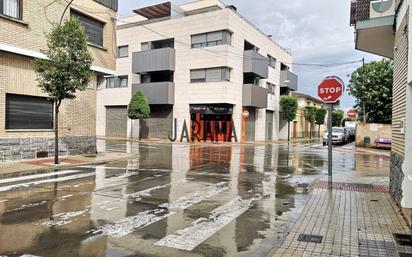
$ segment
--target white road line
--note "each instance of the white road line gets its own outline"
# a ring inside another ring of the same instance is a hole
[[[207,219],[201,218],[193,222],[193,226],[180,230],[179,230],[174,234],[169,235],[156,242],[155,245],[168,247],[190,251],[205,241],[228,224],[237,218],[245,212],[252,206],[253,202],[260,199],[261,197],[252,198],[248,200],[244,200],[237,196],[235,199],[227,203],[212,211],[211,215]]]
[[[94,171],[93,173],[89,173],[76,175],[69,176],[56,178],[54,179],[49,179],[45,180],[35,181],[24,183],[6,186],[0,187],[0,192],[8,191],[14,189],[22,187],[27,187],[35,185],[43,184],[48,183],[58,182],[72,180],[94,176],[96,176],[95,175]]]
[[[210,186],[204,191],[196,192],[180,198],[173,202],[161,205],[162,209],[157,209],[141,212],[135,215],[124,218],[113,224],[107,224],[91,232],[95,235],[87,240],[93,240],[101,237],[102,236],[110,236],[116,238],[120,238],[129,234],[139,229],[143,228],[168,217],[174,214],[174,210],[180,209],[183,210],[192,206],[204,200],[212,197],[229,189],[227,182],[222,182]]]
[[[0,180],[0,184],[6,183],[10,183],[19,181],[26,180],[41,178],[46,177],[63,175],[82,172],[81,170],[66,170],[62,171],[59,171],[47,173],[38,174],[25,176],[16,177],[4,179]]]

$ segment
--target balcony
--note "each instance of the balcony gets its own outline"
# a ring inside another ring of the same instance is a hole
[[[244,84],[243,87],[243,101],[242,105],[248,107],[267,108],[268,104],[267,89],[253,84]]]
[[[254,74],[258,77],[264,79],[268,78],[268,72],[269,62],[267,58],[261,55],[255,51],[253,50],[248,50],[244,51],[244,73],[250,73]]]
[[[132,88],[132,92],[134,96],[138,89],[142,90],[144,94],[148,100],[149,104],[154,105],[174,105],[175,86],[173,82],[156,82],[154,83],[148,83],[134,84]]]
[[[395,17],[395,0],[378,0],[374,1],[368,0],[352,0],[351,4],[350,25],[355,27],[355,49],[378,55],[389,58],[393,58],[394,40],[394,33],[393,28]]]
[[[156,49],[143,51],[133,53],[133,57],[132,72],[135,73],[143,73],[161,71],[175,71],[175,49],[171,48],[160,48]]]
[[[298,76],[292,72],[288,70],[282,70],[280,74],[280,87],[283,88],[287,88],[291,91],[296,91],[298,88]]]

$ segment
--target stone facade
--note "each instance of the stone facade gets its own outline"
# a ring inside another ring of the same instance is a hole
[[[402,184],[404,177],[404,175],[402,169],[402,165],[404,161],[404,157],[394,152],[391,153],[390,174],[390,192],[398,204],[401,201],[403,192],[402,191]]]
[[[21,160],[22,159],[34,159],[40,156],[42,157],[53,156],[55,151],[54,146],[54,138],[43,138],[40,137],[36,138],[26,138],[4,139],[0,139],[0,162]],[[61,137],[59,140],[59,155],[80,154],[96,154],[96,137]]]

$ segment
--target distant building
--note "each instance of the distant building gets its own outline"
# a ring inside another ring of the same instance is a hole
[[[64,1],[34,0],[0,0],[0,7],[0,161],[15,160],[48,156],[54,153],[53,129],[54,125],[53,105],[41,91],[37,84],[32,62],[34,58],[47,58],[40,51],[46,49],[46,36],[52,27],[52,23],[58,23],[68,2]],[[89,49],[92,53],[94,60],[92,68],[93,72],[92,82],[86,91],[78,93],[77,99],[63,101],[60,113],[60,131],[61,139],[60,150],[62,154],[96,153],[96,127],[95,123],[96,111],[96,87],[105,81],[104,77],[115,73],[115,22],[117,7],[117,0],[75,0],[67,11],[65,17],[76,16],[84,26],[89,42]]]
[[[130,138],[135,128],[127,117],[127,107],[132,95],[138,90],[142,90],[148,99],[151,110],[151,117],[142,123],[142,134],[144,138],[163,138],[167,140],[175,119],[177,123],[177,134],[179,138],[185,123],[189,131],[195,131],[200,140],[209,140],[230,141],[233,127],[235,128],[239,140],[253,141],[274,140],[279,139],[279,98],[281,87],[285,85],[295,90],[297,86],[297,76],[292,73],[292,58],[289,52],[282,48],[239,14],[234,6],[225,6],[222,2],[215,0],[202,0],[179,6],[173,6],[170,2],[134,10],[135,16],[120,20],[117,29],[118,56],[116,76],[107,78],[107,83],[98,90],[97,113],[97,132],[98,136]]]
[[[355,27],[355,37],[356,49],[393,59],[394,63],[393,104],[392,127],[392,146],[391,161],[390,190],[395,199],[402,208],[406,218],[412,222],[412,110],[412,71],[411,67],[408,63],[412,56],[410,45],[412,43],[409,23],[412,14],[410,10],[412,0],[387,0],[381,1],[359,0],[353,0],[351,4],[351,25]]]
[[[292,137],[293,139],[302,138],[316,138],[323,135],[325,128],[324,124],[320,126],[320,130],[318,124],[312,124],[304,118],[304,113],[305,107],[311,106],[318,108],[323,108],[323,102],[317,98],[298,92],[292,92],[292,96],[296,97],[298,101],[298,106],[299,106],[296,119],[292,123],[291,129]],[[326,122],[326,116],[325,119]]]

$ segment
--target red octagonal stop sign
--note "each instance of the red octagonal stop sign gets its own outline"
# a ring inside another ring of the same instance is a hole
[[[328,77],[324,79],[318,87],[318,95],[322,100],[324,103],[331,104],[336,103],[342,95],[344,91],[344,85],[343,81],[339,78],[334,76],[330,77]]]
[[[350,109],[347,113],[347,116],[351,118],[355,118],[357,114],[352,108],[351,111]]]

